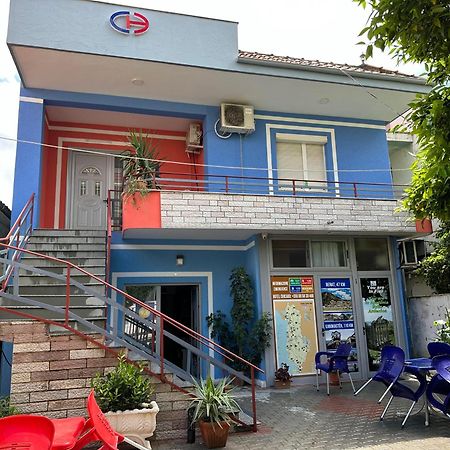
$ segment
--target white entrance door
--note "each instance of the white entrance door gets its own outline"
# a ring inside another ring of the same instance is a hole
[[[107,197],[108,183],[110,176],[108,169],[110,164],[108,157],[74,153],[73,158],[73,174],[71,219],[72,227],[76,229],[106,229],[106,201]]]

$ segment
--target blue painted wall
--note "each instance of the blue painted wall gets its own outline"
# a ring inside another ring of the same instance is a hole
[[[255,112],[271,118],[256,120],[256,132],[247,136],[234,135],[227,139],[221,139],[214,133],[214,126],[219,116],[219,108],[205,105],[198,105],[98,95],[68,93],[55,91],[28,89],[22,89],[21,96],[43,98],[46,104],[138,113],[149,115],[153,114],[186,118],[203,121],[205,151],[204,156],[205,164],[209,166],[205,171],[210,183],[210,189],[216,191],[225,191],[225,175],[232,175],[229,179],[229,188],[231,192],[241,191],[263,193],[267,193],[268,164],[266,142],[266,125],[271,124],[271,152],[274,178],[276,175],[276,133],[325,135],[328,140],[326,147],[326,163],[328,182],[334,181],[332,150],[332,131],[335,136],[338,168],[340,181],[350,183],[347,188],[341,189],[341,194],[353,196],[353,182],[391,183],[389,156],[385,131],[382,123],[353,121],[337,117],[296,116],[275,112]],[[41,152],[35,145],[18,144],[13,208],[13,218],[16,217],[31,193],[39,191]],[[22,102],[19,115],[19,138],[40,142],[42,137],[43,104]],[[359,196],[366,197],[369,186],[357,186]],[[393,197],[388,188],[384,187],[378,196],[384,198]],[[262,177],[262,180],[238,178],[243,177]]]
[[[41,147],[27,142],[43,142],[44,106],[42,103],[38,103],[21,101],[19,109],[18,136],[16,155],[13,198],[11,224],[13,224],[28,200],[33,193],[35,193],[34,226],[38,226],[41,170],[42,160],[42,151]]]

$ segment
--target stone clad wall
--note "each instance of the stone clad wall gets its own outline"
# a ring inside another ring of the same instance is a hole
[[[416,233],[415,222],[407,220],[408,216],[403,213],[395,213],[398,203],[393,200],[378,200],[310,197],[286,197],[225,194],[179,192],[161,192],[161,212],[162,228],[256,229],[303,231],[370,231],[396,233]]]
[[[90,389],[91,378],[97,373],[102,374],[116,366],[116,358],[94,344],[76,335],[58,335],[49,333],[47,325],[35,322],[0,322],[0,340],[13,342],[12,378],[11,383],[11,402],[23,414],[40,414],[55,418],[87,415],[86,402]],[[157,429],[154,437],[161,439],[186,436],[187,422],[187,408],[189,401],[186,395],[174,389],[168,384],[162,383],[158,378],[153,378],[155,389],[155,399],[159,406],[160,412],[157,417]]]

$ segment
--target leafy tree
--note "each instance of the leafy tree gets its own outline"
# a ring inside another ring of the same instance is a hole
[[[227,320],[226,315],[220,310],[207,316],[207,322],[212,331],[211,336],[218,339],[219,343],[234,353],[255,365],[259,365],[262,359],[262,355],[264,351],[270,344],[271,330],[271,316],[267,313],[263,313],[259,319],[255,320],[254,290],[249,276],[243,267],[237,267],[232,270],[230,278],[230,292],[233,299],[233,305],[231,309],[231,316],[232,324],[230,325]],[[247,371],[248,367],[238,361],[234,361],[229,364],[235,369],[241,371]]]
[[[413,173],[411,185],[406,191],[407,195],[402,205],[419,219],[428,218],[437,218],[443,221],[450,221],[450,34],[450,0],[353,0],[358,4],[372,9],[367,26],[361,31],[361,35],[366,34],[369,41],[366,51],[366,57],[371,57],[374,47],[383,51],[387,49],[400,62],[412,62],[424,64],[429,84],[433,86],[427,95],[419,95],[415,101],[411,103],[411,112],[407,118],[411,126],[412,133],[416,135],[419,146],[419,153],[412,167]]]
[[[423,259],[416,271],[419,275],[423,276],[427,284],[439,294],[450,293],[450,222],[443,224],[436,234],[438,241],[433,244],[434,248],[432,254]]]

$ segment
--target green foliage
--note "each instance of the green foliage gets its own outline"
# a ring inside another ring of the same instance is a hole
[[[436,334],[438,338],[437,340],[441,342],[444,342],[450,344],[450,311],[446,308],[445,318],[434,322],[434,324],[437,329]]]
[[[91,385],[95,391],[95,395],[100,407],[104,412],[111,411],[139,409],[146,406],[152,399],[154,391],[151,381],[144,373],[144,369],[143,365],[134,365],[127,362],[125,355],[118,356],[118,365],[114,370],[103,376],[98,373],[91,381]]]
[[[412,111],[408,118],[412,132],[417,138],[419,149],[417,160],[413,165],[413,174],[411,186],[406,192],[407,196],[403,202],[403,207],[419,219],[436,217],[442,221],[450,221],[450,43],[450,2],[446,0],[353,0],[359,5],[372,7],[372,12],[367,25],[360,34],[366,34],[369,41],[366,51],[366,57],[372,56],[373,48],[386,49],[401,62],[411,62],[424,64],[427,74],[428,82],[434,86],[430,93],[418,96],[411,104]]]
[[[141,132],[131,131],[129,133],[128,140],[133,148],[122,153],[125,157],[123,167],[123,177],[127,194],[133,194],[138,191],[144,194],[148,193],[148,190],[156,187],[152,177],[157,176],[161,165],[160,158],[157,148],[149,138]]]
[[[243,267],[238,267],[232,270],[230,278],[230,293],[233,299],[233,305],[231,309],[231,318],[232,322],[231,327],[226,319],[226,315],[220,310],[207,316],[207,325],[212,329],[211,336],[219,341],[223,346],[255,365],[259,365],[261,361],[265,349],[269,347],[272,329],[271,322],[271,316],[267,313],[263,313],[259,319],[255,320],[254,292],[250,278]],[[234,361],[229,364],[238,371],[247,371],[248,367],[244,364],[238,361]]]
[[[221,422],[231,423],[229,414],[238,412],[241,410],[238,404],[231,394],[232,390],[231,386],[231,379],[223,378],[216,385],[209,376],[206,380],[202,379],[199,381],[193,379],[195,397],[190,404],[190,408],[193,408],[193,415],[192,422],[194,423],[201,420],[216,423],[221,426]]]
[[[433,242],[434,250],[431,255],[428,256],[422,260],[416,272],[418,274],[424,277],[427,284],[439,294],[450,293],[450,222],[443,224],[436,234],[438,240],[435,244]]]
[[[19,411],[15,407],[10,404],[10,398],[8,397],[2,397],[4,398],[0,398],[0,418],[1,418],[13,415],[19,414]]]

